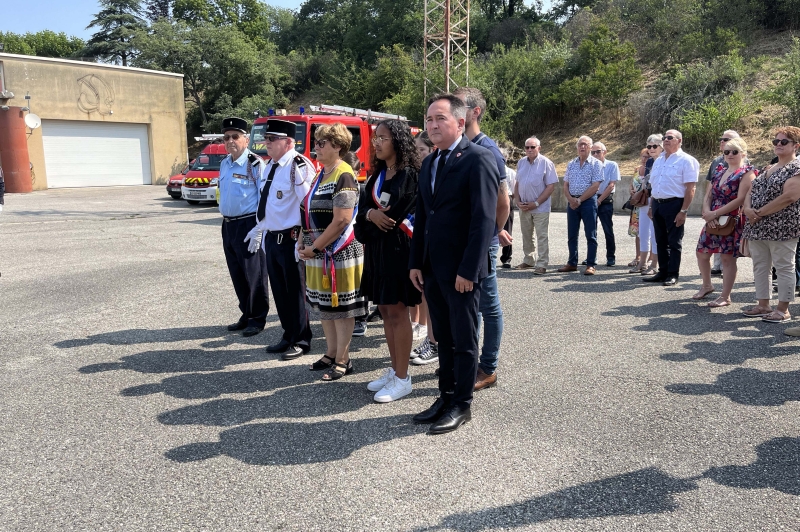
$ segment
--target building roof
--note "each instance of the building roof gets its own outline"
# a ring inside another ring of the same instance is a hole
[[[178,77],[182,78],[183,74],[131,67],[108,64],[57,58],[12,54],[4,53],[0,53],[0,61],[7,59],[41,62],[58,63],[67,64],[84,67],[93,67],[109,69],[115,69],[133,72],[138,72],[153,75],[161,75],[165,76]]]

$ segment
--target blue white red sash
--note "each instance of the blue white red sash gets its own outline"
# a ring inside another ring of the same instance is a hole
[[[372,198],[376,206],[379,208],[383,207],[380,200],[381,191],[385,181],[386,173],[385,168],[377,177],[372,190]],[[400,225],[401,230],[410,237],[412,237],[414,228],[414,215],[409,213]]]

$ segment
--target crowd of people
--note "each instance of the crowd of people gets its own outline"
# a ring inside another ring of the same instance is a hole
[[[359,161],[350,150],[353,137],[344,125],[337,123],[316,128],[314,146],[319,169],[294,149],[295,123],[278,119],[269,120],[265,136],[269,163],[248,152],[245,120],[230,117],[223,122],[224,141],[230,156],[222,163],[219,181],[223,247],[242,316],[227,328],[251,337],[263,330],[269,305],[267,286],[271,288],[283,332],[280,342],[266,349],[289,361],[311,350],[310,308],[317,312],[326,338],[326,353],[308,367],[326,381],[336,381],[355,371],[349,350],[356,323],[367,319],[371,302],[382,320],[391,365],[367,386],[376,402],[392,402],[413,392],[408,365],[438,363],[439,396],[430,408],[413,417],[416,423],[429,423],[431,435],[453,431],[470,419],[473,392],[495,385],[504,323],[495,268],[512,268],[513,203],[520,219],[523,259],[513,268],[544,276],[549,270],[549,216],[559,176],[535,135],[525,140],[525,155],[512,170],[503,151],[479,129],[487,104],[479,90],[463,87],[454,94],[436,95],[427,107],[425,131],[413,136],[407,122],[384,119],[375,128],[371,174],[361,190],[356,178]],[[721,269],[723,281],[719,297],[707,304],[713,308],[730,306],[739,256],[752,256],[758,304],[744,309],[743,314],[776,323],[790,320],[788,308],[800,283],[798,244],[800,231],[800,162],[795,156],[800,143],[800,128],[779,127],[773,141],[776,159],[760,171],[748,162],[746,141],[733,131],[725,131],[720,139],[720,155],[711,165],[702,206],[703,228],[695,251],[703,283],[692,299],[701,300],[716,292],[711,275]],[[647,282],[673,286],[679,282],[685,222],[699,176],[699,161],[682,150],[682,134],[675,129],[648,137],[629,190],[631,211],[627,234],[635,238],[635,257],[627,266]],[[596,275],[599,225],[605,237],[605,266],[615,267],[617,254],[613,223],[614,201],[621,180],[619,164],[606,158],[607,146],[584,135],[576,142],[576,157],[568,163],[562,184],[567,214],[569,259],[557,272],[578,271],[580,227],[582,223],[587,247],[583,275]],[[772,309],[770,275],[777,279],[778,305]]]

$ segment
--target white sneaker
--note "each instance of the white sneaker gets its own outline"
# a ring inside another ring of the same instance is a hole
[[[427,326],[419,324],[416,324],[413,329],[413,340],[418,340],[427,337]]]
[[[393,368],[389,367],[384,370],[383,374],[379,378],[368,383],[367,388],[369,391],[376,392],[380,390],[385,386],[387,382],[394,378],[395,374]]]
[[[405,379],[400,379],[393,375],[383,388],[375,394],[374,399],[377,402],[382,403],[386,403],[394,401],[412,393],[412,384],[410,375]]]
[[[410,354],[410,359],[414,359],[420,356],[424,352],[425,352],[429,349],[430,341],[428,337],[426,336],[421,344],[412,350]]]

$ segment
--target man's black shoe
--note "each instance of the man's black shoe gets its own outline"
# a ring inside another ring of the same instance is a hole
[[[666,286],[673,286],[677,284],[678,282],[678,277],[674,276],[669,276],[663,281],[663,285]]]
[[[286,361],[295,359],[299,357],[304,354],[303,350],[299,346],[295,345],[291,346],[283,353],[281,358]]]
[[[249,337],[254,336],[260,333],[263,329],[263,328],[256,327],[252,326],[248,326],[250,327],[245,328],[242,334],[245,337]]]
[[[606,264],[607,267],[614,267],[615,265],[615,261],[613,260],[608,260]]]
[[[436,422],[442,416],[449,406],[449,401],[443,397],[439,396],[430,408],[416,415],[412,418],[414,422],[419,424],[432,423]]]
[[[711,269],[710,273],[712,274],[710,275],[720,275],[722,274],[722,270],[720,269]]]
[[[666,280],[666,276],[663,276],[659,274],[656,275],[642,278],[643,283],[644,282],[662,282]]]
[[[581,265],[587,265],[587,260],[583,260],[581,263]]]
[[[271,353],[282,353],[288,350],[292,346],[290,342],[286,339],[282,339],[278,344],[267,346],[266,352]]]
[[[509,262],[506,262],[502,263],[502,268],[507,268],[505,269],[511,268],[511,263]]]
[[[241,330],[246,328],[247,324],[246,322],[237,322],[227,326],[227,330],[230,331],[236,331]]]
[[[464,408],[460,408],[456,406],[452,406],[443,414],[439,420],[432,424],[428,431],[428,434],[433,435],[448,433],[454,431],[467,422],[471,420],[471,409],[468,407]]]

